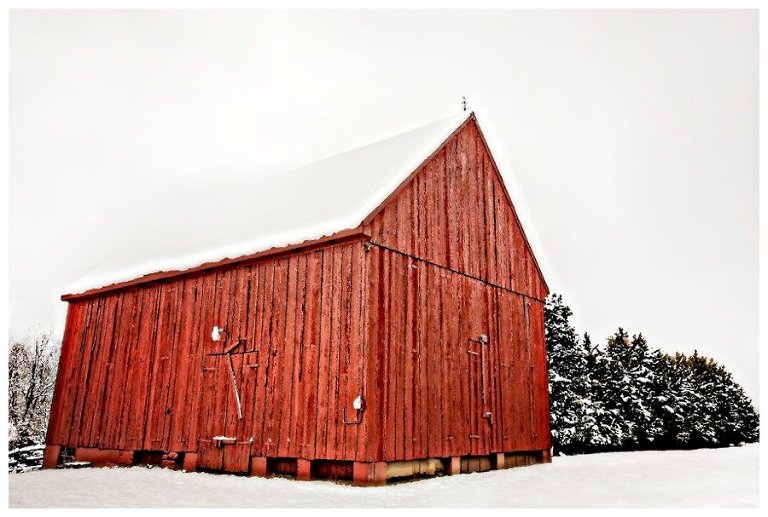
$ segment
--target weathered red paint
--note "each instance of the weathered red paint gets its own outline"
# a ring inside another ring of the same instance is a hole
[[[50,466],[56,447],[70,447],[99,461],[125,462],[133,451],[154,451],[187,470],[210,469],[264,476],[274,472],[290,472],[300,477],[350,475],[357,484],[377,484],[386,480],[387,462],[444,457],[447,472],[516,465],[513,453],[546,460],[550,443],[542,302],[548,290],[491,155],[472,116],[377,209],[358,227],[325,239],[185,271],[153,275],[101,289],[64,297],[70,303],[47,439]],[[226,328],[226,340],[213,342],[210,335],[214,325]],[[365,399],[365,410],[359,414],[351,405],[359,394]]]

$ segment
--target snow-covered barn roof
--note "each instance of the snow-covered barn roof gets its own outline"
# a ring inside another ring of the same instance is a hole
[[[69,293],[80,293],[167,271],[184,271],[209,263],[251,255],[270,249],[284,247],[318,239],[357,227],[373,211],[454,132],[471,116],[470,112],[463,113],[290,171],[260,177],[254,188],[249,186],[227,194],[226,199],[219,200],[221,207],[212,217],[206,216],[197,222],[185,221],[184,228],[176,227],[148,245],[129,246],[65,289]]]

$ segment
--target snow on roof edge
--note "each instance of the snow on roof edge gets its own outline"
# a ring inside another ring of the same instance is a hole
[[[147,260],[119,270],[88,274],[69,284],[63,290],[66,296],[84,294],[91,291],[134,280],[138,280],[145,276],[160,273],[186,271],[210,263],[236,259],[272,249],[285,247],[319,239],[332,235],[337,232],[356,228],[375,210],[453,134],[469,119],[475,114],[471,110],[456,116],[449,117],[438,122],[444,122],[445,126],[431,138],[424,142],[419,152],[408,157],[386,183],[356,211],[344,217],[306,227],[299,230],[283,234],[268,234],[256,239],[234,244],[224,245],[199,252],[191,253],[182,257],[170,257]],[[335,158],[338,154],[297,168],[300,169]],[[368,144],[371,145],[388,140],[387,138]],[[409,131],[390,137],[394,138]]]

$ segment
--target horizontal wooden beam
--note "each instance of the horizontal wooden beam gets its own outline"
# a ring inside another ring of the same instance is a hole
[[[214,262],[205,263],[195,267],[182,270],[163,271],[146,275],[130,280],[116,283],[106,286],[85,291],[80,293],[66,294],[61,296],[62,301],[74,301],[101,295],[110,292],[158,281],[166,280],[177,277],[197,274],[219,268],[223,268],[231,265],[255,261],[301,251],[308,251],[328,245],[360,239],[370,239],[361,226],[355,228],[343,230],[321,238],[287,246],[274,248],[234,258],[229,258]]]
[[[516,290],[491,282],[487,280],[456,269],[445,266],[424,258],[419,257],[397,249],[379,243],[371,239],[370,245],[407,257],[417,262],[422,262],[441,269],[469,278],[485,285],[500,289],[540,303],[544,303],[547,301]]]

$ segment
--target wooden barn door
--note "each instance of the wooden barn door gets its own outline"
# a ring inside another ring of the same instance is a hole
[[[234,352],[210,354],[205,356],[203,371],[203,390],[201,404],[200,430],[198,466],[204,469],[232,472],[248,472],[253,439],[250,425],[253,403],[253,397],[256,391],[256,374],[258,366],[258,352]]]
[[[491,428],[493,421],[493,415],[491,409],[493,405],[493,391],[490,385],[491,359],[489,333],[488,309],[485,298],[483,286],[474,282],[467,282],[465,290],[465,297],[462,313],[462,325],[465,331],[468,377],[468,409],[469,437],[470,453],[476,455],[486,454],[491,440]]]

